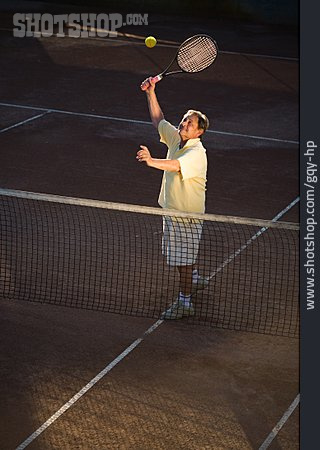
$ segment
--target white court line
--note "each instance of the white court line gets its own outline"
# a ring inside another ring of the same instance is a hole
[[[265,450],[268,448],[283,426],[287,421],[294,411],[298,405],[300,401],[300,394],[297,395],[297,396],[284,414],[277,424],[272,430],[266,439],[263,443],[259,448],[259,450]]]
[[[50,426],[85,394],[99,381],[106,375],[120,362],[130,353],[150,334],[164,322],[164,319],[159,319],[144,333],[142,337],[136,340],[97,375],[79,391],[55,413],[24,441],[15,450],[23,450]],[[272,221],[277,221],[281,217],[300,200],[297,198],[273,218]],[[213,276],[221,270],[226,264],[224,266],[218,269]],[[233,255],[233,259],[238,255]],[[264,227],[266,232],[267,227]]]
[[[90,113],[82,113],[64,110],[48,108],[27,106],[23,105],[19,105],[7,103],[0,103],[0,106],[17,108],[51,112],[52,113],[66,114],[67,115],[84,117],[102,119],[106,120],[147,125],[152,125],[152,122],[140,120],[115,117]],[[221,135],[234,136],[251,139],[269,141],[299,145],[299,141],[265,137],[245,134],[228,132],[213,130],[207,130],[206,133],[221,134]]]
[[[273,59],[290,61],[297,62],[299,61],[299,58],[295,57],[276,56],[274,55],[257,54],[241,52],[227,51],[220,51],[219,53],[234,55],[245,56],[261,58]]]
[[[288,143],[298,145],[300,141],[291,140],[287,140],[276,138],[263,137],[254,135],[243,134],[230,132],[224,132],[213,130],[207,130],[206,133],[211,133],[227,135],[254,139],[259,140],[263,140],[276,142],[283,143]]]
[[[21,450],[25,448],[37,438],[62,415],[69,409],[85,394],[99,381],[106,375],[119,363],[127,356],[149,335],[157,328],[163,323],[163,320],[158,320],[144,333],[142,337],[137,339],[119,355],[88,383],[79,391],[67,402],[22,443],[15,450]]]
[[[231,262],[250,245],[259,237],[268,230],[268,227],[262,227],[259,231],[248,239],[246,243],[239,248],[224,261],[222,263],[219,267],[206,278],[210,280],[223,270],[223,268]],[[294,206],[301,200],[298,196],[296,199],[292,201],[289,205],[277,214],[270,222],[276,222],[284,215]]]
[[[45,111],[45,112],[36,116],[34,116],[25,120],[20,122],[13,125],[0,130],[0,133],[3,133],[7,131],[18,127],[42,117],[51,112],[49,111]]]
[[[109,34],[114,33],[118,33],[112,37],[111,40],[106,41],[106,37],[82,37],[82,39],[97,40],[106,42],[110,43],[119,42],[124,42],[130,44],[134,44],[145,45],[145,42],[131,42],[127,40],[120,38],[131,38],[144,41],[147,36],[137,35],[129,34],[131,33],[113,32],[109,31]],[[298,62],[299,58],[295,57],[291,57],[271,55],[261,54],[247,53],[239,51],[238,52],[234,51],[220,50],[219,53],[224,54],[236,55],[270,59],[285,60],[289,61]],[[170,41],[159,39],[156,47],[175,48],[179,48],[181,42],[174,41]],[[13,32],[13,28],[0,28],[0,31],[4,31]],[[51,34],[51,33],[47,35],[50,37],[60,38],[57,33]],[[42,36],[46,36],[46,33],[39,33],[38,39],[42,37]],[[65,33],[65,37],[72,38],[76,38]],[[36,34],[35,32],[35,37],[37,37]],[[74,27],[74,24],[71,26]]]
[[[259,58],[280,59],[291,61],[297,61],[300,59],[292,57],[276,56],[261,54],[255,54],[242,52],[226,51],[220,50],[219,53],[222,54],[238,55],[243,56],[250,56]],[[130,38],[137,39],[143,42],[133,42],[136,44],[145,45],[144,41],[146,36],[130,34],[126,33],[109,31],[109,29],[105,37],[116,37],[117,39],[110,42],[128,42],[123,39],[119,39],[118,37]],[[80,30],[89,31],[93,31],[101,33],[105,32],[105,30],[99,28],[84,26],[78,24],[74,24],[70,25],[68,22],[67,28],[75,28]],[[170,41],[159,39],[157,42],[157,46],[173,48],[179,48],[182,43],[175,41]],[[104,37],[97,38],[104,40]],[[86,39],[90,39],[89,35]],[[39,33],[40,38],[42,33]]]

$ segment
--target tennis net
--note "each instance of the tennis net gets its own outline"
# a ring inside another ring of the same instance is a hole
[[[209,283],[207,287],[193,294],[194,315],[183,320],[195,323],[208,324],[214,327],[296,337],[299,331],[299,227],[295,224],[263,221],[225,216],[187,214],[154,208],[0,189],[0,298],[46,303],[160,319],[174,303],[179,293],[180,276],[176,266],[196,262],[199,272]]]

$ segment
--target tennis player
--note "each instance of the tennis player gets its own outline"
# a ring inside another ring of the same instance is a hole
[[[146,92],[150,116],[153,124],[158,129],[160,140],[168,146],[167,159],[157,159],[152,157],[148,148],[142,145],[137,153],[138,162],[145,162],[148,166],[164,171],[159,198],[160,207],[186,212],[204,213],[207,169],[206,151],[201,142],[201,137],[210,125],[206,116],[199,111],[191,110],[186,112],[177,128],[165,120],[155,92],[155,84],[150,77],[141,83],[141,89]],[[179,319],[185,316],[191,316],[195,314],[192,299],[192,294],[208,285],[208,280],[198,274],[196,263],[202,231],[202,221],[195,219],[185,219],[166,216],[163,221],[163,230],[162,251],[169,266],[176,266],[180,274],[180,290],[178,300],[165,312],[163,319]]]

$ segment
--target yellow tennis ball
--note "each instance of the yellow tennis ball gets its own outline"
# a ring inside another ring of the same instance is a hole
[[[145,39],[145,44],[148,48],[152,48],[157,44],[157,40],[152,36],[150,36]]]

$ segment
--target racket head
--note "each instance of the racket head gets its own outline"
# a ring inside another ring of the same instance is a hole
[[[179,47],[175,56],[165,70],[152,79],[155,84],[165,76],[180,73],[196,73],[204,70],[214,63],[218,55],[218,47],[216,41],[211,36],[203,34],[199,34],[191,37],[184,41]],[[168,71],[175,63],[179,68],[178,70]],[[146,90],[146,87],[142,87],[141,90]]]
[[[214,63],[218,55],[218,46],[214,39],[208,35],[200,34],[191,37],[186,40],[180,45],[175,58],[178,65],[181,71],[189,73],[196,73],[204,70]]]

